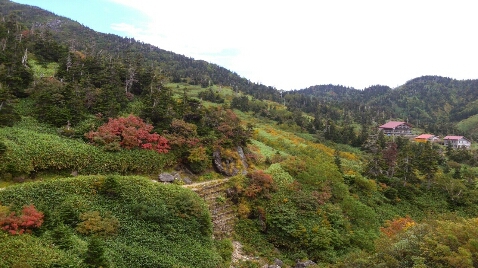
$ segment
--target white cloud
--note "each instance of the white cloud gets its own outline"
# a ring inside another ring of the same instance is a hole
[[[361,88],[376,84],[384,84],[394,87],[420,75],[442,75],[459,79],[478,78],[478,72],[474,65],[478,60],[478,53],[473,52],[478,44],[473,35],[478,19],[473,13],[476,7],[474,1],[434,1],[428,0],[416,1],[404,0],[395,2],[375,0],[354,1],[350,0],[326,1],[249,1],[187,0],[165,1],[141,0],[109,0],[117,3],[138,10],[148,18],[148,24],[143,26],[120,24],[112,25],[114,29],[167,50],[216,63],[252,80],[283,89],[296,89],[318,84],[339,84]]]

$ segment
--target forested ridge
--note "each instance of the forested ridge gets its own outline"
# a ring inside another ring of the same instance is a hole
[[[400,119],[411,123],[427,132],[431,132],[438,135],[459,134],[476,139],[476,116],[477,112],[476,103],[478,96],[478,80],[458,80],[450,78],[437,76],[422,76],[408,81],[403,85],[393,89],[387,86],[376,85],[360,90],[341,86],[327,85],[315,86],[295,91],[298,99],[302,95],[316,97],[316,103],[294,105],[312,111],[317,107],[317,103],[324,102],[330,103],[332,107],[339,106],[335,109],[347,110],[355,115],[354,121],[359,123],[361,117],[371,117],[375,121],[381,123],[391,119]],[[360,113],[368,108],[374,112],[367,116]]]
[[[474,145],[469,149],[455,149],[440,142],[416,142],[411,137],[387,136],[377,128],[389,120],[409,122],[413,127],[413,134],[463,135],[473,142],[477,125],[477,80],[460,81],[431,75],[415,78],[396,88],[376,85],[361,90],[335,85],[319,85],[287,92],[251,82],[217,65],[192,59],[128,38],[94,32],[78,23],[37,8],[0,0],[0,217],[0,267],[255,267],[276,262],[285,267],[300,267],[306,263],[312,267],[478,267],[478,234],[474,228],[478,219],[478,153]],[[182,184],[227,179],[225,192],[214,197],[216,205],[232,206],[235,214],[233,235],[214,239],[211,216],[204,200]],[[249,259],[232,263],[232,240],[240,241]],[[158,183],[160,174],[172,177],[172,183]]]
[[[110,34],[98,33],[76,22],[64,17],[57,16],[50,12],[38,8],[25,5],[19,5],[6,0],[1,0],[0,5],[0,14],[5,16],[15,10],[19,20],[29,29],[36,31],[47,31],[51,34],[52,38],[65,44],[71,49],[76,49],[98,58],[105,52],[112,60],[133,54],[145,61],[144,65],[159,69],[170,76],[175,83],[184,80],[207,87],[210,83],[220,84],[241,90],[258,98],[276,99],[278,94],[274,88],[252,82],[220,66],[200,60],[195,60],[189,57],[181,55],[129,38],[125,38]]]

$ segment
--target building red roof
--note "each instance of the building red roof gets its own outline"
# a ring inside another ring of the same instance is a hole
[[[465,137],[461,136],[447,136],[443,138],[445,139],[443,140],[459,140]]]
[[[434,135],[430,134],[422,134],[414,138],[417,139],[428,139],[434,137]]]
[[[405,122],[394,121],[390,121],[385,124],[380,126],[379,128],[392,129],[393,129],[400,125],[405,124],[409,126],[410,128],[411,126],[411,125]]]

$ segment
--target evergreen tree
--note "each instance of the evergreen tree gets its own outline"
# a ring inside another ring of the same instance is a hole
[[[5,87],[0,84],[0,126],[12,126],[13,124],[21,119],[17,112],[16,114],[14,109],[13,104],[16,100],[16,99],[10,91]]]
[[[86,255],[84,259],[84,263],[89,267],[100,267],[104,268],[108,267],[108,262],[105,256],[104,257],[105,250],[103,241],[99,238],[95,236],[93,236],[90,241],[87,248]]]

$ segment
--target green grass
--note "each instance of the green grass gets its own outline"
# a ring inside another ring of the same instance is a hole
[[[169,83],[165,85],[172,90],[175,99],[181,99],[185,90],[189,98],[199,99],[199,93],[207,91],[211,89],[213,92],[217,92],[220,96],[230,103],[232,99],[236,94],[230,87],[214,85],[210,86],[211,87],[204,88],[199,85],[192,85],[185,83]],[[214,106],[214,107],[223,105],[222,104],[218,104],[206,101],[203,101],[203,105],[207,107]]]
[[[27,175],[41,171],[49,171],[55,173],[77,171],[81,174],[106,174],[110,173],[123,174],[157,174],[175,161],[173,154],[159,154],[153,151],[136,149],[130,150],[122,150],[118,152],[107,152],[98,147],[90,145],[81,140],[70,139],[51,133],[55,131],[33,121],[23,121],[15,127],[0,128],[0,140],[7,146],[7,150],[2,156],[0,163],[0,174],[10,174],[10,176]]]
[[[43,77],[53,77],[56,73],[58,69],[59,65],[58,63],[54,62],[47,63],[46,65],[42,65],[37,62],[37,61],[33,59],[29,59],[28,62],[32,69],[34,74],[34,77],[37,79]]]
[[[251,140],[252,145],[257,146],[261,154],[265,157],[269,157],[270,158],[277,154],[278,153],[281,155],[285,156],[288,155],[288,154],[273,148],[259,141],[255,140]]]
[[[474,115],[470,117],[459,122],[456,126],[460,131],[467,132],[474,130],[476,130],[476,129],[478,125],[478,115]]]

